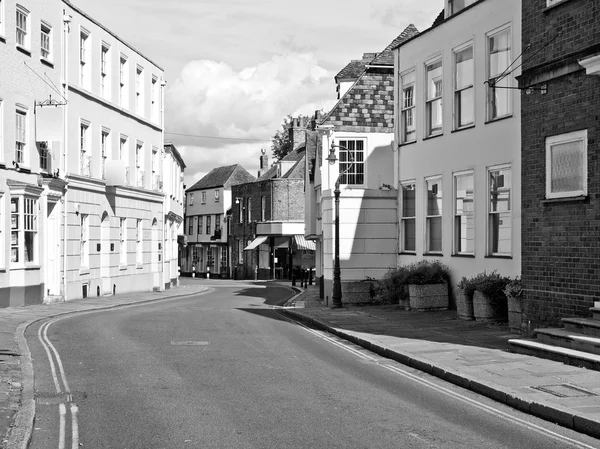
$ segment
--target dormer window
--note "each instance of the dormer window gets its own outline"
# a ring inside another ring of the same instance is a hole
[[[448,0],[448,15],[446,16],[450,16],[455,14],[467,7],[476,2],[478,0]]]

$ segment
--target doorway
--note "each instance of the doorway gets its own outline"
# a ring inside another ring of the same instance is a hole
[[[60,232],[60,207],[57,207],[57,202],[52,202],[48,201],[47,206],[47,217],[46,240],[47,244],[46,248],[47,260],[45,272],[45,276],[46,296],[55,296],[60,295],[60,271],[61,263],[60,259],[61,255],[60,240],[59,236]]]

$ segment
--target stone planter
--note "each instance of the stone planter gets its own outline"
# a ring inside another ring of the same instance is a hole
[[[493,300],[486,295],[476,290],[474,291],[473,298],[473,307],[474,317],[476,321],[507,321],[507,306],[506,301]]]
[[[457,315],[459,319],[468,320],[474,320],[473,301],[473,297],[465,297],[464,289],[458,288],[456,290],[456,297]]]
[[[516,298],[512,296],[507,296],[508,315],[508,319],[509,327],[512,332],[520,334],[522,331],[522,303],[521,298]]]
[[[409,290],[409,300],[410,308],[412,309],[424,311],[429,310],[448,310],[448,290],[447,286],[444,282],[443,284],[439,284],[417,285],[411,284],[408,286]]]

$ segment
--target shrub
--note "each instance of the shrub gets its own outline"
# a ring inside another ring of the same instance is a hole
[[[449,278],[449,272],[448,267],[438,261],[431,262],[424,260],[422,261],[390,268],[383,278],[377,282],[376,291],[381,300],[387,303],[398,303],[402,300],[408,300],[408,290],[407,285],[412,284],[422,285],[431,284],[437,284],[447,282]]]
[[[486,295],[493,301],[502,301],[505,299],[504,290],[510,280],[508,277],[502,276],[495,271],[489,272],[485,271],[477,274],[465,280],[464,284],[464,293],[467,297],[471,297],[476,290]]]
[[[426,260],[424,260],[411,264],[405,266],[406,272],[406,277],[403,283],[421,285],[445,283],[449,277],[449,270],[447,266],[438,261],[431,262]]]
[[[506,285],[503,291],[507,298],[508,297],[519,298],[522,296],[523,290],[521,279],[519,276],[509,280],[509,281]]]

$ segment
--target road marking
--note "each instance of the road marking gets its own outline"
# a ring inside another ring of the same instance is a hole
[[[60,404],[59,407],[59,441],[58,448],[60,449],[64,449],[65,447],[65,421],[66,409],[65,404]]]
[[[354,345],[346,341],[342,342],[331,337],[328,332],[314,330],[302,323],[284,315],[273,308],[274,312],[285,320],[300,326],[305,330],[314,335],[333,344],[338,347],[347,351],[360,358],[373,362],[382,367],[399,375],[458,400],[512,423],[516,424],[563,443],[567,443],[573,446],[583,449],[598,449],[580,441],[561,435],[546,428],[511,415],[498,409],[462,395],[449,389],[407,371],[395,365],[381,362],[376,358],[363,353],[353,347]]]
[[[79,444],[78,423],[77,416],[78,410],[78,406],[72,402],[71,406],[72,424],[72,449],[79,449]]]
[[[204,346],[209,345],[210,341],[171,341],[171,345],[178,346]]]
[[[50,348],[54,355],[60,372],[61,379],[63,383],[64,388],[67,393],[70,393],[70,391],[66,378],[62,361],[59,355],[57,350],[51,342],[47,335],[48,328],[53,324],[63,318],[58,318],[46,323],[43,334],[47,344]]]
[[[50,364],[51,373],[57,393],[62,393],[61,387],[60,387],[53,358],[52,357],[49,349],[42,335],[42,331],[48,323],[44,323],[38,330],[38,338],[45,350]]]

